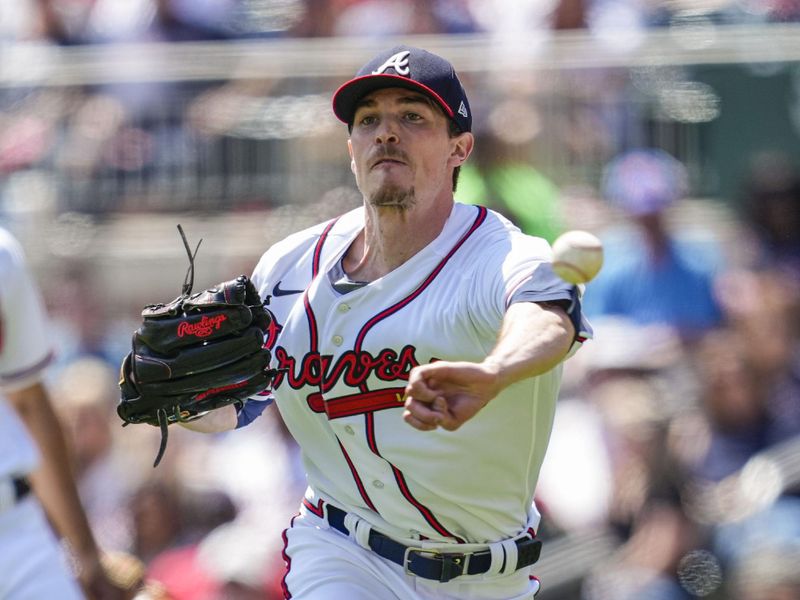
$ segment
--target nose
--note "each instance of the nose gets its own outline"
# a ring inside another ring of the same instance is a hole
[[[375,132],[375,142],[379,144],[390,143],[397,143],[399,140],[397,133],[397,129],[392,119],[384,118],[381,121]]]

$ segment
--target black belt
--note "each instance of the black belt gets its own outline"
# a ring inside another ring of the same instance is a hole
[[[30,483],[26,477],[16,477],[12,479],[15,495],[15,502],[18,502],[24,498],[30,493],[31,489]]]
[[[368,545],[378,555],[402,566],[406,572],[427,579],[445,582],[462,575],[475,575],[487,572],[492,564],[491,552],[487,550],[469,553],[443,553],[439,550],[434,550],[408,546],[372,529],[369,534]],[[516,540],[518,556],[516,570],[533,564],[539,559],[541,548],[541,541],[525,537]],[[344,523],[346,512],[334,506],[327,504],[327,520],[332,527],[349,536],[349,532]]]

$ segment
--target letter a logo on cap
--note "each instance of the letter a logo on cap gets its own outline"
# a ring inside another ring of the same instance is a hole
[[[393,68],[397,74],[405,76],[409,75],[410,72],[408,56],[411,51],[401,51],[392,56],[379,67],[371,73],[373,74],[379,74],[384,73],[388,68]]]
[[[463,101],[462,100],[459,107],[457,112],[466,118],[469,116],[465,105]]]

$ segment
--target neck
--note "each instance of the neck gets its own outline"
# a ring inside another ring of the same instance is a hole
[[[441,232],[452,210],[453,202],[452,198],[422,209],[418,205],[408,209],[399,209],[392,207],[375,207],[366,202],[365,209],[365,227],[352,244],[344,256],[343,263],[344,270],[352,279],[360,281],[373,281],[387,274],[409,260],[438,236]]]

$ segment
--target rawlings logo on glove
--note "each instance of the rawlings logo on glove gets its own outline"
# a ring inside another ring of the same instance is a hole
[[[214,317],[203,316],[199,323],[191,323],[187,321],[182,321],[178,326],[176,334],[179,338],[185,335],[190,335],[204,338],[209,336],[215,329],[219,330],[223,322],[227,319],[226,315],[222,314]]]
[[[120,382],[121,398],[117,411],[124,425],[146,423],[161,427],[162,441],[153,466],[158,466],[166,447],[169,424],[198,418],[210,411],[230,404],[246,402],[248,398],[269,387],[276,372],[268,368],[272,356],[264,344],[264,336],[270,330],[271,316],[251,281],[244,275],[195,294],[191,294],[197,248],[192,254],[180,224],[179,230],[188,254],[190,263],[180,296],[168,304],[147,305],[142,312],[143,324],[133,333],[132,350],[122,362]]]

